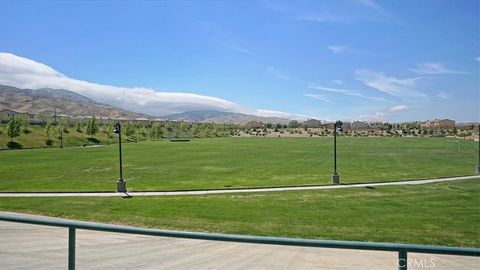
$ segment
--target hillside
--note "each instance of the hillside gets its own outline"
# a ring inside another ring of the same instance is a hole
[[[162,116],[161,118],[169,120],[181,120],[195,122],[216,123],[239,124],[245,124],[251,121],[256,121],[266,123],[275,123],[286,124],[292,120],[287,119],[272,117],[262,117],[253,115],[238,113],[217,111],[213,110],[200,110],[198,111],[192,111],[186,112],[167,115]]]
[[[136,113],[124,110],[108,105],[97,102],[89,98],[67,90],[61,89],[52,89],[48,88],[38,89],[21,89],[14,87],[4,85],[0,85],[0,109],[10,109],[38,114],[45,113],[50,114],[56,109],[57,114],[61,115],[84,116],[90,116],[94,113],[97,117],[120,118],[148,118],[149,116],[144,114]]]

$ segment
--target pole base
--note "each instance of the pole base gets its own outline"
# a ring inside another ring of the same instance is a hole
[[[126,185],[126,181],[125,181],[122,179],[121,179],[117,181],[117,192],[123,193],[127,192]]]
[[[340,177],[337,173],[333,173],[332,176],[332,183],[336,185],[340,184]]]
[[[480,162],[478,165],[477,163],[476,170],[477,174],[480,174]]]

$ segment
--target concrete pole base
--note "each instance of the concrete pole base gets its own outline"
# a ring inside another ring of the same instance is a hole
[[[336,185],[340,184],[340,176],[338,174],[334,173],[332,175],[332,183]]]
[[[121,179],[117,181],[117,192],[123,193],[127,192],[126,185],[126,181],[125,181]]]

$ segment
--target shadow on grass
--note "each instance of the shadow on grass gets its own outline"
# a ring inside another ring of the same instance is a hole
[[[23,148],[22,144],[15,142],[11,141],[6,144],[9,149],[21,149]]]

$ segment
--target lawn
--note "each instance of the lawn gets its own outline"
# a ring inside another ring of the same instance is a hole
[[[124,174],[130,191],[178,190],[277,186],[329,184],[333,165],[332,158],[332,138],[220,138],[218,139],[198,139],[186,143],[162,141],[123,144]],[[454,147],[445,152],[445,139],[413,138],[339,138],[338,143],[338,167],[342,183],[388,181],[455,176],[475,174],[476,154],[474,145],[467,142],[463,144],[460,152]],[[0,192],[12,191],[115,191],[115,182],[118,178],[118,149],[116,145],[102,147],[90,148],[80,147],[0,151]]]
[[[411,243],[476,247],[480,247],[480,179],[474,180],[416,186],[392,186],[328,190],[276,192],[271,193],[233,194],[196,196],[140,197],[127,198],[115,197],[25,198],[0,198],[0,210],[42,214],[52,216],[102,222],[168,229],[208,232],[327,239]]]

